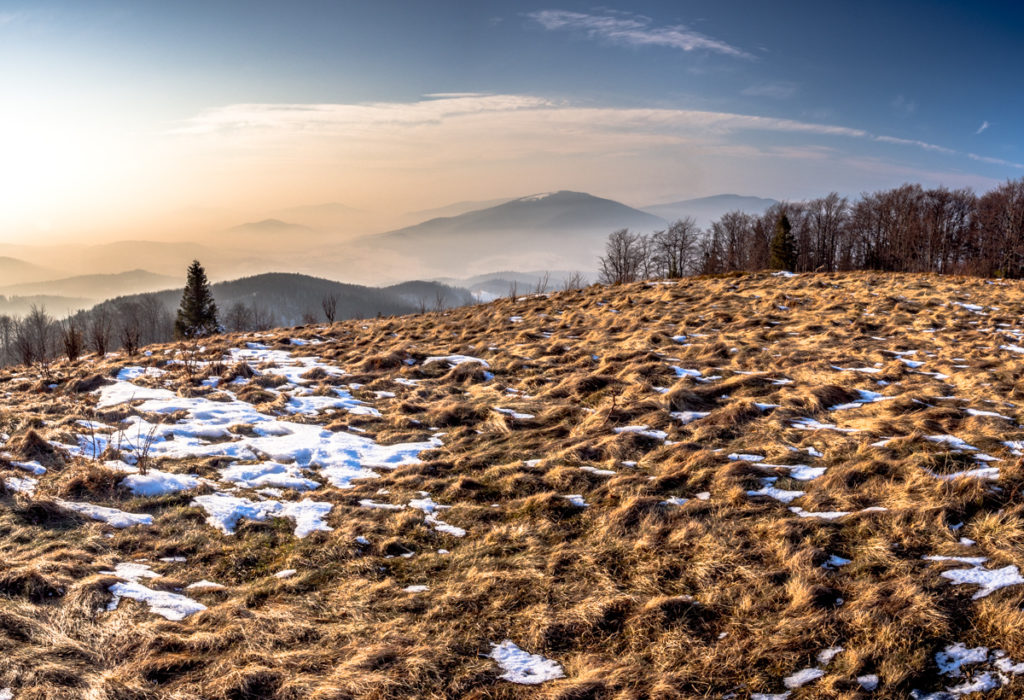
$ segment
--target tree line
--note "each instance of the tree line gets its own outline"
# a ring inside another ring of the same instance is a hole
[[[601,282],[622,283],[648,278],[785,268],[793,272],[870,270],[898,272],[929,272],[1015,278],[1024,278],[1024,178],[1007,182],[979,196],[969,189],[924,188],[914,183],[863,195],[853,201],[836,193],[805,202],[779,202],[758,216],[737,211],[726,213],[703,231],[689,218],[674,222],[667,229],[645,236],[622,229],[611,234],[599,263]]]
[[[369,315],[408,313],[415,310],[413,299],[429,292],[434,295],[432,309],[441,310],[473,299],[468,292],[443,285],[421,282],[406,283],[383,289],[344,285],[324,280],[310,280],[315,286],[296,290],[292,276],[284,274],[263,275],[225,283],[240,288],[241,297],[219,308],[204,270],[197,260],[187,269],[185,287],[180,293],[177,310],[172,311],[176,292],[168,291],[112,299],[62,318],[52,317],[43,305],[33,305],[23,317],[0,314],[0,366],[15,364],[37,365],[46,369],[58,356],[74,361],[90,352],[100,356],[120,349],[133,356],[142,346],[174,340],[191,341],[216,333],[262,331],[299,321],[288,309],[307,307],[301,315],[302,324],[331,323],[344,318],[363,318],[362,309]],[[260,281],[255,288],[251,280]]]

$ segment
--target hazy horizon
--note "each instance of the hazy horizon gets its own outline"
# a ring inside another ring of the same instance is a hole
[[[650,2],[599,10],[582,3],[409,3],[209,3],[141,4],[115,0],[82,4],[53,0],[0,5],[0,58],[15,69],[0,76],[5,103],[1,118],[0,243],[37,244],[106,242],[122,239],[186,241],[296,207],[338,203],[356,211],[334,227],[341,234],[370,233],[413,223],[407,214],[460,201],[508,198],[555,190],[583,191],[636,206],[725,193],[798,200],[836,190],[850,195],[909,182],[986,189],[1023,173],[1019,119],[1020,96],[999,86],[1013,81],[1020,8],[947,5],[922,12],[911,2],[822,9],[813,3],[794,3],[782,11],[750,2],[731,4]]]

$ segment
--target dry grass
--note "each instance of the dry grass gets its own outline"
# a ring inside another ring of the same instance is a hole
[[[213,372],[225,381],[253,378],[252,367],[219,365],[189,378],[181,365],[165,365],[167,345],[150,348],[152,355],[53,366],[53,389],[22,368],[0,372],[0,424],[11,460],[38,460],[50,467],[33,499],[7,492],[0,501],[0,687],[11,686],[19,698],[149,699],[604,698],[747,697],[753,692],[783,692],[782,678],[811,665],[824,647],[843,646],[819,680],[793,691],[791,698],[868,697],[855,678],[877,673],[881,684],[871,697],[907,697],[912,689],[936,690],[964,681],[938,676],[934,654],[954,642],[1003,650],[1024,661],[1024,586],[1010,586],[973,601],[974,586],[953,586],[939,574],[957,565],[923,561],[922,555],[988,556],[988,566],[1024,565],[1024,467],[1002,442],[1018,439],[1024,355],[999,347],[1019,344],[1024,295],[1018,283],[860,273],[778,277],[754,275],[573,291],[418,316],[282,330],[258,341],[299,353],[314,352],[348,374],[310,373],[320,393],[346,386],[381,412],[380,417],[339,414],[309,418],[336,430],[359,429],[383,443],[418,440],[443,431],[443,447],[422,454],[423,461],[340,490],[324,485],[315,498],[334,502],[329,531],[296,540],[289,522],[244,523],[229,537],[206,525],[189,492],[149,499],[132,497],[109,470],[53,450],[47,440],[75,441],[78,420],[121,421],[136,409],[95,410],[94,390],[126,364],[162,366],[169,374],[137,382],[159,387],[167,379],[184,395],[227,398],[199,380]],[[164,576],[147,584],[168,591],[207,578],[228,588],[193,594],[209,608],[180,622],[165,621],[130,599],[106,613],[113,564],[143,559]],[[533,688],[499,681],[489,646],[506,638],[563,664],[567,678]],[[88,501],[154,515],[154,526],[114,530],[61,509],[56,498]],[[446,506],[442,519],[468,532],[462,539],[430,529],[421,512],[361,509],[360,498],[405,504],[422,490]],[[971,457],[925,437],[949,433],[999,459],[1000,480],[936,477],[977,466]],[[807,491],[793,503],[811,512],[886,507],[830,521],[798,517],[773,498],[746,495],[774,475],[776,488]],[[278,380],[263,374],[237,393],[267,413],[282,409]],[[813,482],[790,479],[787,470],[727,459],[733,452],[761,454],[769,464],[828,467]],[[160,469],[214,477],[224,459],[161,461]],[[215,360],[252,338],[227,336],[210,339],[201,359]],[[427,357],[451,353],[485,358],[490,367],[424,363]],[[841,412],[828,409],[860,398],[859,389],[896,397]],[[803,417],[861,432],[794,428]],[[667,432],[667,440],[613,429],[636,425]],[[989,697],[1020,697],[1022,676]],[[710,415],[683,426],[673,411],[701,411]],[[289,337],[325,340],[313,349],[289,346]],[[673,366],[721,378],[706,382],[674,372]],[[915,350],[918,370],[891,353]],[[0,460],[4,476],[26,476],[8,461]],[[836,569],[823,566],[833,554],[852,561]],[[590,507],[573,507],[568,494],[581,494]],[[415,595],[400,590],[420,583],[431,588]],[[983,305],[984,316],[950,301]],[[967,413],[968,408],[1003,414],[1011,419]],[[298,570],[291,579],[272,576],[285,567]],[[495,407],[533,416],[515,419]]]

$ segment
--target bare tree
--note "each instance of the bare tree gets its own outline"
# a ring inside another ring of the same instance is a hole
[[[44,372],[48,372],[51,355],[53,330],[53,322],[46,312],[44,307],[38,307],[32,304],[29,314],[17,323],[15,331],[15,343],[18,355],[22,362],[27,365],[38,364]]]
[[[101,305],[93,310],[89,315],[88,328],[88,340],[93,351],[101,358],[107,353],[112,342],[113,330],[113,319],[107,305]]]
[[[174,332],[174,320],[170,311],[156,294],[145,294],[138,298],[140,317],[140,344],[145,345],[164,341],[172,337]]]
[[[15,321],[9,315],[0,315],[0,366],[6,365],[13,361],[13,346],[15,326]]]
[[[581,289],[586,286],[586,280],[583,274],[579,271],[575,271],[563,280],[562,290],[567,291]]]
[[[446,298],[444,290],[439,288],[435,291],[434,310],[438,312],[443,311],[446,307]]]
[[[610,234],[606,244],[606,254],[599,259],[599,277],[601,282],[608,284],[621,284],[637,281],[642,273],[646,264],[646,246],[641,235],[631,232],[627,229],[621,229]]]
[[[321,301],[321,306],[328,323],[333,324],[335,320],[338,300],[336,294],[331,293],[324,296]]]
[[[61,344],[64,354],[71,363],[77,361],[82,354],[85,348],[85,344],[84,333],[81,328],[77,318],[69,316],[59,323],[59,331]]]
[[[142,334],[142,310],[140,304],[134,301],[124,301],[117,306],[118,320],[118,339],[125,353],[131,356],[135,355],[139,350]]]
[[[250,305],[253,321],[253,325],[252,330],[259,331],[265,331],[270,329],[277,325],[276,320],[273,313],[267,309],[257,306],[254,302]]]
[[[224,316],[224,323],[228,331],[236,332],[252,330],[255,324],[253,309],[241,301],[235,301],[228,309]]]
[[[688,217],[673,222],[667,230],[656,232],[651,238],[651,256],[656,275],[669,278],[677,278],[688,274],[696,265],[695,257],[697,252],[699,237],[699,230],[694,219]]]
[[[550,280],[550,272],[545,271],[542,276],[538,278],[534,290],[534,294],[541,294],[546,292],[548,288]]]

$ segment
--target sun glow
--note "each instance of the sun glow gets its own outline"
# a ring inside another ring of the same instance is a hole
[[[56,110],[5,108],[0,114],[0,236],[3,240],[24,239],[30,243],[32,235],[90,220],[105,207],[119,203],[129,210],[134,208],[133,193],[137,194],[139,182],[132,180],[133,162],[129,145],[131,139],[109,126],[101,126],[76,114],[63,114]]]

